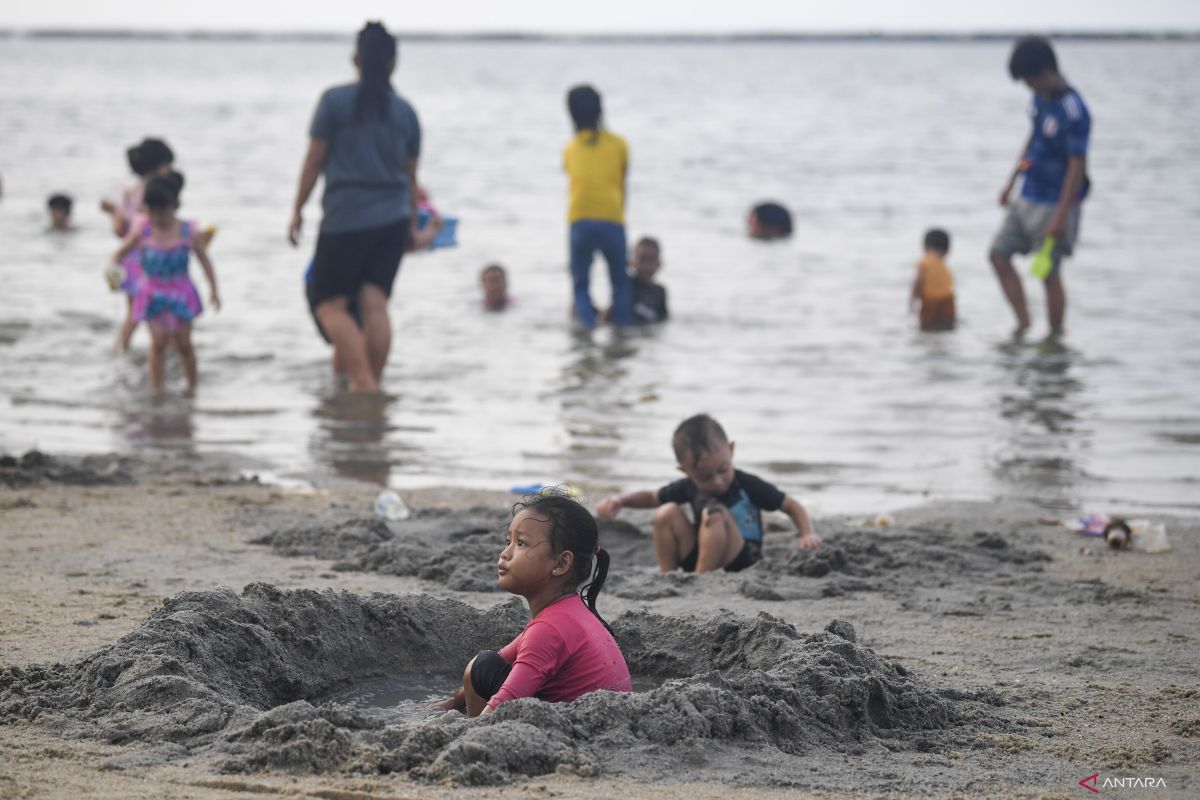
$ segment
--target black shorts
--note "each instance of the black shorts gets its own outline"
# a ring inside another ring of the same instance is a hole
[[[734,560],[725,566],[724,570],[728,572],[736,572],[746,569],[761,560],[761,543],[744,540],[743,546]],[[685,557],[679,562],[679,567],[686,572],[695,572],[698,560],[698,541],[697,546]]]
[[[353,301],[364,284],[370,283],[380,288],[386,296],[390,296],[393,284],[411,234],[411,221],[406,218],[395,223],[371,229],[341,233],[321,233],[318,239],[308,293],[310,304],[314,307],[332,298],[345,297]]]
[[[471,668],[470,678],[472,687],[477,695],[484,700],[488,700],[497,693],[507,679],[513,666],[507,662],[495,651],[481,651],[475,658]]]

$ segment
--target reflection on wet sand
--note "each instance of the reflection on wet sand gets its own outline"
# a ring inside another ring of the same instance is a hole
[[[1089,448],[1091,431],[1083,422],[1086,407],[1084,385],[1077,377],[1081,354],[1054,337],[1033,344],[1017,338],[999,345],[997,363],[1011,380],[999,395],[999,417],[1008,423],[1004,448],[991,460],[991,472],[1018,495],[1033,495],[1069,504],[1071,490],[1088,476],[1079,465],[1080,451]]]
[[[390,427],[388,418],[389,408],[395,398],[387,396],[340,392],[321,398],[312,413],[318,424],[310,439],[310,450],[315,461],[332,469],[337,475],[350,479],[365,481],[387,486],[391,468],[391,450],[397,446],[393,443],[389,446],[386,440]]]
[[[154,395],[122,405],[119,426],[123,438],[133,450],[145,448],[168,450],[190,456],[195,452],[194,430],[195,398],[185,395]]]

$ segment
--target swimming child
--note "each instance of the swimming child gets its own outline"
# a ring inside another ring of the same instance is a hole
[[[924,256],[918,265],[910,296],[910,307],[919,307],[920,328],[924,331],[940,331],[953,329],[956,321],[955,299],[952,276],[944,261],[950,246],[949,235],[942,229],[930,229],[924,236]]]
[[[508,294],[506,272],[503,266],[497,263],[493,263],[484,267],[480,275],[481,284],[484,294],[482,302],[483,308],[488,311],[503,311],[511,305],[512,300]]]
[[[517,505],[498,562],[498,580],[500,587],[527,600],[532,618],[518,637],[498,651],[482,651],[466,666],[461,687],[451,697],[437,705],[444,709],[462,711],[472,717],[492,713],[503,703],[533,696],[548,702],[570,702],[592,691],[631,692],[632,688],[628,666],[610,630],[596,609],[596,599],[606,579],[610,561],[608,553],[598,545],[598,529],[594,518],[579,502],[564,494],[540,494]]]
[[[629,269],[632,281],[632,311],[635,325],[654,324],[668,319],[667,294],[665,287],[655,282],[654,278],[661,267],[661,249],[657,240],[651,237],[642,237],[635,246]],[[601,322],[608,322],[612,309],[608,309],[601,313]]]
[[[179,196],[185,180],[179,172],[152,176],[146,183],[143,199],[145,214],[114,256],[114,262],[120,262],[134,251],[138,251],[143,275],[133,299],[134,319],[148,323],[152,338],[149,366],[151,382],[156,391],[163,388],[166,351],[169,345],[178,352],[182,361],[189,390],[195,389],[197,381],[196,359],[191,341],[191,324],[203,309],[198,293],[188,274],[189,252],[194,252],[202,267],[210,288],[210,301],[215,311],[220,308],[215,272],[206,250],[207,238],[195,222],[178,219]]]
[[[800,533],[796,546],[800,549],[815,549],[821,542],[803,505],[771,484],[733,466],[734,445],[714,418],[702,413],[686,420],[677,427],[672,442],[679,469],[686,477],[656,490],[644,490],[603,498],[596,508],[601,519],[612,519],[624,508],[657,508],[653,520],[653,541],[661,572],[665,574],[679,568],[689,572],[707,572],[722,568],[729,572],[743,570],[761,559],[763,534],[762,511],[781,510],[791,518]],[[683,511],[690,507],[691,518]]]
[[[752,209],[747,220],[748,235],[752,238],[763,240],[771,240],[791,237],[793,229],[791,214],[785,207],[778,203],[772,202],[765,202],[757,205]]]
[[[50,230],[54,232],[68,232],[74,229],[71,219],[71,214],[73,203],[71,196],[60,193],[55,193],[48,198],[47,207],[50,220]]]
[[[169,173],[173,165],[174,155],[170,147],[161,139],[145,138],[142,142],[127,149],[126,154],[129,166],[138,179],[123,190],[118,203],[106,199],[101,202],[101,210],[110,215],[113,234],[124,239],[135,226],[142,212],[145,183],[152,175]],[[142,276],[136,249],[121,261],[119,273],[114,271],[114,290],[119,289],[127,295],[127,312],[114,344],[114,350],[119,353],[127,350],[137,324],[133,309],[133,299]]]
[[[590,270],[595,251],[600,251],[607,262],[612,289],[612,321],[619,325],[632,325],[631,282],[627,272],[626,236],[624,227],[625,191],[629,159],[627,144],[623,138],[602,128],[601,95],[591,86],[576,86],[568,92],[567,105],[576,133],[563,152],[564,167],[569,177],[569,247],[575,318],[586,328],[595,328],[598,314],[589,294]]]

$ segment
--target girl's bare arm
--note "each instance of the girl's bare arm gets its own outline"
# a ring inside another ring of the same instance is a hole
[[[192,247],[195,254],[202,267],[210,287],[210,301],[215,310],[220,310],[221,306],[214,267],[207,253],[206,237],[201,236],[193,239]]]

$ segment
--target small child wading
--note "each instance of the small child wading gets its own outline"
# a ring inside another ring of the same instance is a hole
[[[679,468],[687,477],[661,488],[605,497],[597,506],[597,515],[606,520],[615,517],[622,508],[657,508],[653,523],[653,541],[662,574],[680,568],[686,571],[706,572],[722,568],[731,572],[742,570],[761,560],[763,536],[762,511],[781,510],[790,517],[800,533],[796,546],[804,550],[818,547],[821,543],[803,506],[773,485],[749,473],[733,468],[734,443],[728,440],[722,427],[708,415],[702,414],[687,419],[677,427],[672,442]]]
[[[924,255],[918,265],[911,292],[910,305],[919,307],[920,328],[924,331],[941,331],[953,329],[956,323],[956,311],[952,276],[944,260],[950,248],[949,234],[939,229],[931,229],[924,236]]]
[[[577,501],[561,494],[539,495],[517,506],[507,534],[507,543],[500,554],[497,568],[499,585],[511,593],[527,598],[532,618],[518,637],[498,651],[482,651],[466,666],[461,687],[449,698],[437,705],[445,710],[458,710],[473,716],[492,713],[503,703],[532,696],[550,702],[570,702],[585,694],[599,690],[632,692],[630,672],[614,637],[596,609],[596,599],[606,579],[610,555],[598,545],[598,528],[592,515]]]
[[[169,346],[177,351],[181,359],[189,390],[195,389],[197,381],[196,359],[191,341],[191,324],[203,309],[199,295],[188,274],[189,253],[194,252],[202,267],[210,288],[210,301],[215,311],[220,309],[215,273],[206,251],[207,236],[194,221],[178,220],[179,194],[185,181],[179,172],[153,176],[147,181],[143,199],[146,218],[133,228],[113,259],[117,264],[136,251],[139,255],[142,277],[133,296],[132,308],[135,320],[148,322],[152,338],[149,365],[150,378],[155,391],[163,388],[166,352]]]

